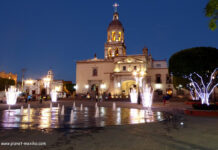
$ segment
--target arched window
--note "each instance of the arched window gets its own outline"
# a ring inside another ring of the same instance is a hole
[[[121,41],[121,32],[119,32],[118,39],[118,41]]]
[[[115,52],[115,56],[118,56],[119,54],[118,48],[116,48]]]
[[[92,71],[93,76],[97,76],[98,75],[97,68],[93,68],[93,73]]]
[[[116,36],[114,30],[112,33],[112,41],[115,41],[116,40]]]
[[[110,48],[108,50],[108,57],[111,57],[112,56],[112,52]]]

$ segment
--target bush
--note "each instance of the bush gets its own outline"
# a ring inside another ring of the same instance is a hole
[[[195,109],[200,110],[218,110],[218,105],[213,104],[208,106],[209,105],[203,104],[194,104],[191,106]]]

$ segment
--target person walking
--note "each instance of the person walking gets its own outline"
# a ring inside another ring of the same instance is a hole
[[[42,104],[42,95],[40,95],[40,104]]]

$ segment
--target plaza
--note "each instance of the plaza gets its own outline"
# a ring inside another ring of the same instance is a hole
[[[43,1],[11,1],[0,2],[0,11],[2,24],[0,26],[0,150],[115,150],[218,150],[218,71],[217,10],[218,2],[214,0],[200,1],[196,2],[185,0],[179,3],[170,1],[131,1],[127,0],[120,3],[109,1]]]
[[[98,126],[98,124],[90,124],[90,126],[83,126],[88,123],[84,121],[74,128],[67,127],[63,128],[52,126],[52,124],[46,127],[49,123],[49,119],[53,120],[51,117],[47,118],[42,126],[31,126],[31,123],[28,125],[22,127],[22,125],[9,129],[0,129],[1,135],[1,148],[6,149],[29,149],[30,146],[12,146],[2,145],[5,142],[11,143],[16,142],[33,142],[38,143],[42,142],[46,143],[46,146],[40,145],[31,146],[31,149],[73,149],[78,150],[93,149],[103,149],[107,150],[112,148],[116,150],[125,149],[133,150],[134,149],[172,149],[176,150],[182,149],[186,150],[197,149],[204,149],[213,150],[218,148],[217,140],[217,129],[216,125],[218,122],[217,118],[211,117],[197,117],[189,116],[184,114],[184,109],[188,109],[192,106],[186,105],[184,101],[170,101],[165,105],[161,102],[155,102],[152,107],[151,111],[165,113],[165,120],[159,121],[143,122],[140,117],[140,114],[135,113],[136,117],[128,123],[120,125],[119,124]],[[83,104],[84,111],[88,108],[95,108],[96,103],[95,101],[81,100],[74,100],[59,100],[57,104],[53,104],[54,109],[58,104],[65,106],[66,110],[73,107],[74,101],[79,112],[81,104]],[[116,102],[116,107],[115,114],[122,108],[126,108],[136,110],[147,110],[140,105],[132,104],[129,102]],[[30,102],[31,106],[31,109],[45,109],[49,110],[50,100],[41,104],[37,102]],[[103,108],[112,108],[113,102],[106,102],[97,102],[100,109]],[[10,108],[12,110],[18,110],[22,104],[26,109],[28,105],[22,102]],[[1,110],[8,111],[6,104],[0,104]],[[93,116],[89,122],[100,119]],[[66,113],[64,117],[59,115],[58,119],[69,117]],[[6,124],[7,126],[7,121],[1,120],[1,125]],[[150,115],[147,119],[150,119],[154,116]],[[8,122],[9,126],[13,124]],[[100,110],[100,117],[102,112]],[[113,122],[113,119],[109,120]]]

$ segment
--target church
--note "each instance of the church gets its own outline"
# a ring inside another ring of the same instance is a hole
[[[112,20],[109,25],[107,29],[107,40],[104,45],[104,58],[99,60],[96,56],[92,59],[76,61],[76,94],[86,94],[94,91],[101,94],[105,92],[110,94],[114,97],[124,96],[128,97],[132,88],[137,87],[139,83],[137,79],[142,79],[143,83],[147,84],[152,87],[157,94],[160,95],[168,93],[169,94],[175,94],[175,90],[171,82],[171,78],[168,73],[168,68],[166,60],[154,60],[146,47],[142,48],[142,54],[128,55],[125,43],[125,34],[123,25],[119,19],[119,15],[117,11],[117,6],[116,4]]]

